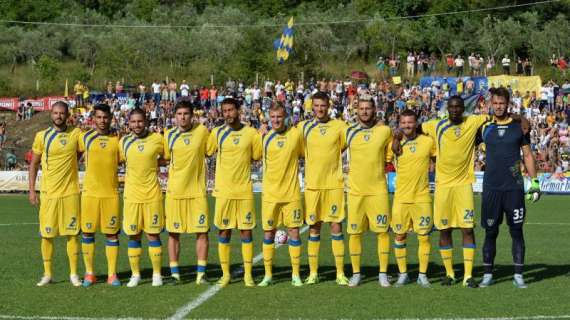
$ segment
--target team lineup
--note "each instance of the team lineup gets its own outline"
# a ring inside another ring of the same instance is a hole
[[[491,99],[492,115],[464,115],[464,100],[457,95],[448,100],[448,117],[417,124],[417,114],[407,109],[399,115],[399,129],[392,130],[377,119],[374,99],[360,95],[356,110],[357,122],[351,125],[329,117],[330,102],[327,94],[318,91],[311,97],[314,119],[290,126],[284,105],[276,103],[269,110],[271,129],[260,132],[241,123],[239,102],[228,97],[220,104],[225,124],[210,130],[194,121],[193,104],[184,100],[177,102],[175,109],[176,126],[162,134],[149,132],[145,111],[134,109],[129,116],[130,134],[120,138],[110,131],[111,109],[103,104],[95,106],[92,115],[96,127],[85,132],[66,126],[70,108],[63,102],[55,102],[51,112],[52,126],[35,134],[29,176],[29,202],[38,207],[44,273],[37,285],[44,286],[52,283],[53,237],[66,236],[71,285],[89,287],[97,282],[94,271],[95,233],[100,231],[106,238],[107,284],[121,287],[116,269],[121,231],[128,236],[128,259],[132,273],[126,287],[136,287],[141,280],[142,233],[146,235],[153,273],[152,286],[163,285],[161,231],[167,230],[170,274],[176,283],[181,281],[179,262],[181,233],[196,234],[196,285],[210,284],[206,274],[208,255],[210,220],[218,233],[218,253],[222,276],[216,281],[221,288],[230,284],[230,242],[233,228],[240,231],[244,286],[270,286],[273,282],[272,270],[277,227],[284,225],[288,230],[288,247],[291,265],[291,285],[298,286],[317,284],[322,223],[329,223],[337,285],[355,287],[361,283],[362,235],[368,231],[376,234],[380,287],[403,286],[411,281],[407,271],[407,237],[412,230],[418,238],[419,273],[416,284],[429,288],[428,266],[431,249],[430,234],[439,231],[439,250],[446,273],[441,285],[453,285],[458,281],[453,268],[452,230],[459,229],[463,239],[463,286],[471,288],[493,285],[493,270],[499,227],[505,217],[512,240],[513,285],[526,289],[523,273],[525,250],[523,227],[526,214],[522,165],[532,181],[525,199],[536,202],[541,196],[530,144],[528,122],[507,112],[511,96],[505,88],[492,90]],[[476,249],[473,229],[475,224],[472,184],[474,180],[474,149],[480,143],[484,143],[487,161],[483,184],[481,226],[486,230],[482,253],[484,272],[481,282],[476,283],[472,272]],[[260,216],[263,232],[264,278],[256,285],[253,275],[253,231]],[[262,161],[263,170],[261,214],[256,212],[251,174],[252,161]],[[210,219],[207,197],[205,160],[215,156],[214,217]],[[306,253],[308,257],[309,275],[302,281],[300,271],[302,252],[301,228],[305,223],[309,228]],[[394,196],[390,207],[385,168],[391,161],[398,172]],[[352,272],[349,279],[344,271],[345,247],[343,225],[345,221]],[[387,274],[392,245],[399,275],[393,284]],[[169,166],[166,194],[162,193],[158,177],[159,166]],[[122,215],[120,209],[118,169],[121,162],[125,167]],[[436,175],[433,205],[429,187],[429,170],[434,162]],[[78,160],[81,153],[85,161],[85,174],[81,191],[79,185]],[[299,184],[300,158],[304,158],[304,198]],[[78,274],[78,260],[81,252],[86,272],[82,280]],[[348,176],[345,184],[342,158],[345,151],[348,158]],[[36,193],[36,179],[41,166],[41,192]]]

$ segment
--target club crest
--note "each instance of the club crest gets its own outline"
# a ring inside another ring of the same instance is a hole
[[[185,145],[189,145],[190,141],[190,139],[188,138],[184,138],[183,141]]]
[[[417,146],[413,145],[411,146],[410,146],[409,150],[411,151],[409,152],[415,153],[416,151],[416,147]]]
[[[396,227],[396,228],[398,231],[401,230],[402,226],[401,224],[397,224]]]
[[[320,133],[321,135],[325,135],[327,131],[327,129],[325,128],[320,128]]]
[[[130,227],[131,231],[136,231],[137,225],[135,224],[131,224]]]
[[[59,141],[62,146],[65,146],[67,144],[67,140],[65,139],[60,139]]]
[[[277,144],[278,147],[281,148],[284,146],[285,142],[283,141],[278,141]]]
[[[86,225],[87,229],[91,229],[92,227],[92,223],[86,223]]]
[[[448,223],[448,219],[442,219],[441,221],[442,225],[447,225]]]
[[[46,227],[45,229],[46,233],[51,233],[52,229],[51,227]]]
[[[144,145],[143,144],[139,144],[141,145],[137,145],[139,146],[137,147],[139,151],[140,152],[144,151]]]
[[[498,135],[499,137],[503,137],[506,131],[506,129],[499,129],[498,131]]]
[[[224,225],[228,225],[229,221],[229,219],[223,219],[222,222]]]
[[[457,127],[454,129],[454,130],[456,137],[460,137],[461,135],[461,128]]]
[[[270,227],[271,226],[273,225],[273,220],[268,220],[267,223]]]
[[[371,135],[367,134],[365,135],[364,136],[364,141],[368,142],[370,140],[370,136]]]
[[[105,141],[102,141],[99,143],[101,148],[103,149],[106,148],[107,144]]]
[[[180,225],[181,224],[177,222],[173,224],[175,229],[179,229]]]
[[[316,217],[316,215],[315,214],[311,214],[309,217],[311,221],[315,221]]]
[[[239,137],[235,137],[233,138],[233,142],[235,145],[239,144],[240,140],[240,138]]]
[[[357,224],[351,224],[351,226],[352,230],[356,230],[357,226]]]
[[[491,226],[494,224],[494,219],[487,219],[486,221],[488,226],[490,227]]]

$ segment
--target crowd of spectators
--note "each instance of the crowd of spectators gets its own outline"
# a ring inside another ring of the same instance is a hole
[[[178,85],[174,79],[167,82],[153,82],[148,91],[143,83],[136,85],[136,90],[120,100],[117,93],[123,93],[120,83],[116,86],[109,86],[104,95],[97,100],[76,109],[72,120],[75,125],[84,128],[91,127],[90,109],[93,103],[103,102],[109,104],[112,108],[114,116],[112,126],[120,135],[128,133],[127,116],[132,108],[143,108],[147,113],[151,131],[160,132],[175,125],[173,109],[176,99],[189,99],[196,107],[195,113],[198,121],[210,129],[223,123],[220,110],[220,102],[227,96],[236,97],[242,104],[241,114],[242,122],[256,128],[270,125],[268,118],[268,110],[272,103],[279,101],[285,105],[293,124],[312,117],[310,96],[317,91],[327,92],[331,98],[330,114],[332,118],[338,118],[350,123],[355,121],[355,105],[358,95],[364,94],[372,96],[376,103],[378,118],[391,127],[397,126],[397,116],[403,109],[414,109],[419,115],[419,121],[425,121],[445,115],[445,101],[450,94],[448,85],[440,85],[424,88],[406,81],[399,85],[383,80],[357,81],[348,78],[341,80],[324,79],[318,80],[311,79],[304,83],[296,83],[289,79],[285,81],[266,81],[260,85],[254,84],[249,85],[239,80],[228,80],[223,87],[212,86],[206,87],[191,86],[184,80]],[[512,92],[510,112],[522,114],[532,123],[531,139],[540,170],[544,172],[569,172],[570,148],[568,129],[570,121],[570,81],[559,85],[550,80],[542,88],[541,92]],[[477,114],[490,112],[488,95],[482,95],[476,102],[471,111]],[[477,151],[476,170],[484,170],[484,153]]]

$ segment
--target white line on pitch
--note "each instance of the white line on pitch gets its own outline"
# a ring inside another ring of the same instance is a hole
[[[40,223],[36,222],[23,222],[21,223],[14,223],[0,224],[0,227],[19,226],[20,225],[37,225]]]
[[[178,309],[175,314],[168,318],[170,320],[180,320],[185,318],[188,314],[208,300],[219,292],[222,288],[216,284],[201,294],[194,300],[191,301],[187,304]],[[252,264],[255,264],[263,259],[263,253],[260,253],[253,258]],[[238,276],[244,271],[242,269],[238,269],[231,277]],[[305,232],[310,228],[307,226],[305,226],[300,229],[300,234]],[[276,244],[276,249],[283,245],[281,244]]]
[[[570,319],[570,315],[558,315],[554,316],[540,315],[534,316],[525,316],[503,317],[491,317],[469,318],[462,317],[446,318],[387,318],[381,320],[545,320],[566,319]],[[160,320],[156,318],[138,318],[134,317],[116,318],[100,317],[102,318],[90,317],[55,316],[39,316],[35,315],[29,316],[5,315],[0,315],[0,319],[34,320]]]

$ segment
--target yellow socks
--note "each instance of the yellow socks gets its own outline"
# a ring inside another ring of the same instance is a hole
[[[332,242],[332,250],[335,260],[337,275],[344,275],[344,255],[345,251],[344,242],[344,237],[342,233],[338,234],[331,234]]]
[[[89,236],[83,235],[81,239],[81,248],[83,253],[83,257],[85,268],[87,274],[93,274],[93,264],[95,248],[95,239],[93,236]]]
[[[351,234],[349,237],[349,251],[352,267],[353,274],[354,273],[360,273],[361,261],[362,246],[361,239],[361,234]]]
[[[230,277],[230,238],[225,238],[220,236],[219,238],[218,236],[218,246],[219,262],[223,273],[223,277]]]
[[[242,255],[244,270],[244,278],[252,278],[252,271],[253,249],[253,243],[251,238],[247,239],[241,239],[242,245]]]
[[[377,233],[377,242],[379,262],[379,269],[380,273],[386,273],[388,268],[389,258],[390,238],[387,232]]]
[[[153,272],[153,274],[161,274],[162,254],[162,250],[161,243],[160,239],[158,240],[152,240],[148,242],[148,247],[149,245],[148,251],[152,266]]]
[[[309,235],[308,250],[308,255],[310,274],[318,274],[318,259],[320,247],[320,234],[311,234]]]
[[[300,275],[300,269],[301,247],[301,240],[294,240],[290,239],[289,242],[289,253],[291,262],[292,270],[292,276],[299,277]]]
[[[176,261],[170,261],[169,264],[169,266],[171,273],[174,277],[178,276],[180,272],[179,269],[178,262]]]
[[[140,276],[140,258],[142,251],[141,245],[141,241],[133,240],[129,240],[128,247],[128,257],[131,270],[133,276]]]
[[[79,249],[79,237],[77,236],[68,236],[67,243],[67,252],[69,261],[70,275],[77,275],[77,263],[80,250]]]
[[[197,263],[196,272],[197,270],[197,276],[199,276],[203,275],[206,271],[207,261],[205,260],[198,260]]]
[[[273,256],[274,256],[274,240],[270,239],[264,239],[263,242],[263,255],[265,272],[265,276],[270,277],[272,276]]]
[[[418,250],[419,268],[419,272],[425,274],[427,271],[429,260],[431,248],[431,244],[428,235],[418,235],[418,246],[419,246]]]
[[[400,273],[407,273],[407,248],[406,239],[400,240],[395,239],[393,247],[394,247],[394,252],[398,267]]]
[[[42,238],[41,241],[41,253],[43,262],[44,270],[44,276],[50,277],[51,279],[52,275],[52,268],[53,246],[53,238]]]
[[[113,239],[111,240],[107,240],[106,243],[105,251],[107,260],[108,272],[107,271],[108,276],[111,276],[116,274],[116,269],[119,247],[119,243],[118,239]]]
[[[464,269],[464,279],[467,279],[472,277],[473,262],[475,251],[476,245],[474,244],[465,244],[463,247]]]
[[[452,278],[455,278],[455,274],[453,268],[453,262],[452,258],[453,254],[453,249],[451,245],[447,246],[440,246],[440,252],[446,272],[446,275]]]

